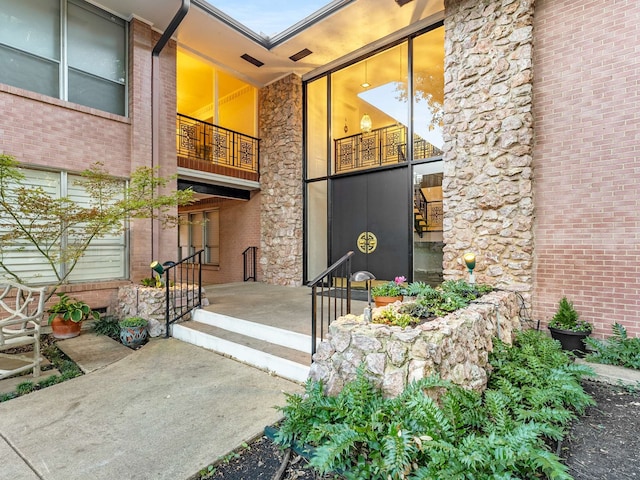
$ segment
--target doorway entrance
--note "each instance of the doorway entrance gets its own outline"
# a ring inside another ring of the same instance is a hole
[[[352,271],[366,270],[374,274],[379,280],[391,280],[398,276],[409,277],[410,264],[409,259],[409,236],[411,229],[409,222],[410,214],[407,200],[409,193],[409,181],[406,167],[371,172],[331,179],[331,217],[331,263],[337,260],[348,251],[355,251],[352,260]]]

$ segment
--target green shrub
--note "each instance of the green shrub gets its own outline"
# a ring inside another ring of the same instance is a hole
[[[98,335],[104,335],[109,337],[113,339],[119,340],[119,336],[120,328],[117,321],[113,317],[109,316],[105,316],[100,318],[94,323],[93,327],[93,331]]]
[[[612,327],[613,335],[605,341],[601,341],[590,337],[585,339],[585,342],[594,352],[586,356],[586,360],[598,363],[620,366],[635,369],[640,369],[640,338],[628,338],[626,330],[621,324],[614,323]]]
[[[588,367],[574,365],[556,343],[539,332],[524,332],[519,335],[514,348],[498,342],[491,359],[494,369],[487,389],[482,395],[436,378],[426,378],[410,384],[398,398],[385,399],[381,391],[372,385],[361,367],[356,378],[335,397],[324,396],[322,384],[308,381],[303,395],[287,395],[287,405],[281,408],[284,420],[276,437],[278,443],[288,446],[295,442],[306,445],[311,456],[310,465],[321,473],[336,472],[348,479],[357,479],[514,478],[539,478],[570,479],[567,469],[547,447],[545,438],[562,438],[564,428],[573,416],[593,402],[580,386],[580,376],[592,373]]]
[[[137,327],[145,327],[148,325],[148,321],[141,317],[129,317],[122,320],[118,323],[120,328]]]

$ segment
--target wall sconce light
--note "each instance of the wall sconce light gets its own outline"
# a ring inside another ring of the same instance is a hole
[[[358,282],[365,281],[367,291],[368,305],[364,310],[364,320],[370,323],[372,314],[371,303],[371,285],[370,281],[376,278],[371,272],[365,271],[357,271],[352,274],[350,278],[351,281],[356,281]]]
[[[366,113],[362,116],[360,123],[360,127],[363,133],[368,133],[371,131],[372,127],[372,121],[370,116]]]
[[[475,254],[471,252],[468,252],[464,254],[463,258],[468,269],[469,275],[469,284],[473,285],[474,283],[475,285],[475,278],[473,272],[474,269],[476,265],[476,258]]]

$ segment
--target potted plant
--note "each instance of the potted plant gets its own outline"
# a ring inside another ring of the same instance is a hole
[[[387,282],[371,287],[371,295],[373,296],[376,306],[379,307],[384,306],[397,301],[402,301],[405,290],[403,284],[406,280],[405,276],[400,276],[391,281]]]
[[[141,317],[129,317],[119,321],[120,331],[120,339],[123,344],[131,348],[135,348],[143,344],[147,338],[147,331],[148,321]]]
[[[592,332],[592,325],[588,322],[579,319],[579,315],[572,303],[568,301],[564,296],[559,303],[558,309],[556,313],[549,323],[548,327],[553,338],[561,343],[563,349],[574,352],[576,355],[582,357],[586,349],[584,339]]]
[[[55,338],[62,339],[77,337],[80,333],[82,321],[89,318],[98,319],[100,314],[92,310],[87,303],[71,298],[65,293],[58,293],[58,302],[51,306],[48,311],[49,315],[48,322],[52,329],[52,333]]]

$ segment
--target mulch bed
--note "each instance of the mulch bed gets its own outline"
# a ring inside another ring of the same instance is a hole
[[[564,460],[575,480],[613,480],[640,479],[640,390],[620,387],[597,382],[584,381],[585,390],[598,402],[596,406],[588,408],[585,415],[574,422],[569,433],[561,445],[560,455]],[[280,466],[284,457],[284,452],[265,437],[261,437],[246,448],[229,457],[218,465],[211,476],[201,477],[209,479],[241,480],[272,479]],[[282,477],[283,480],[317,480],[331,478],[317,476],[307,468],[305,459],[293,454]]]

